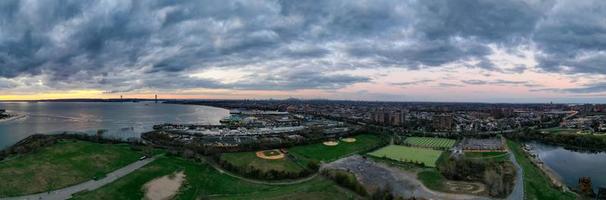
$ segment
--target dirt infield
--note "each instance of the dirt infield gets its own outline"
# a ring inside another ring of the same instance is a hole
[[[275,160],[284,159],[285,157],[285,155],[281,152],[278,150],[267,150],[263,151],[260,151],[256,152],[256,156],[263,159],[271,160]]]
[[[354,138],[343,138],[340,140],[344,142],[351,143],[356,142],[356,139]]]
[[[339,143],[336,141],[326,141],[322,143],[325,145],[328,146],[337,146]]]

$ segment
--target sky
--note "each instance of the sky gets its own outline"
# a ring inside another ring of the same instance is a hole
[[[207,99],[266,99],[270,98],[337,99],[388,101],[512,102],[606,103],[606,1],[598,0],[329,0],[308,1],[294,0],[270,1],[244,0],[240,1],[170,0],[141,1],[137,0],[1,0],[0,5],[0,100],[79,98],[152,98],[156,93],[161,98]]]

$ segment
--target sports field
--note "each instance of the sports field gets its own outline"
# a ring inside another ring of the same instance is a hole
[[[94,191],[80,193],[73,198],[76,199],[90,200],[101,199],[113,199],[117,200],[126,199],[143,199],[145,193],[142,189],[146,183],[156,178],[172,174],[177,171],[184,171],[186,180],[180,189],[175,199],[290,199],[353,199],[357,196],[350,191],[341,189],[331,181],[326,179],[321,176],[316,177],[309,181],[292,185],[278,186],[251,183],[227,175],[216,170],[207,164],[195,162],[176,157],[167,156],[158,158],[158,159],[144,167],[112,183]]]
[[[405,143],[414,146],[418,146],[432,148],[449,148],[453,147],[456,141],[456,140],[444,138],[440,138],[422,137],[409,137],[403,142]]]
[[[385,157],[394,160],[406,162],[422,162],[425,166],[434,167],[436,166],[436,162],[439,158],[442,153],[442,151],[424,148],[410,147],[398,145],[390,145],[372,152],[367,155],[378,157]]]
[[[71,140],[63,140],[51,146],[42,148],[33,153],[12,157],[0,162],[0,197],[16,196],[41,192],[58,189],[104,176],[108,173],[138,160],[141,154],[130,149],[128,145],[114,144],[100,144],[88,142]]]
[[[287,158],[281,159],[271,160],[260,158],[256,155],[256,152],[240,152],[236,153],[225,153],[221,155],[221,159],[228,162],[234,166],[243,167],[251,167],[263,171],[267,172],[271,170],[280,171],[292,172],[297,173],[303,170],[303,168]]]
[[[374,135],[364,134],[366,135],[359,135],[355,137],[355,142],[340,142],[335,146],[327,146],[321,143],[319,143],[294,147],[289,149],[290,154],[294,155],[298,158],[303,160],[307,159],[319,161],[326,161],[326,162],[335,160],[345,156],[370,150],[378,146],[381,142],[380,138]]]

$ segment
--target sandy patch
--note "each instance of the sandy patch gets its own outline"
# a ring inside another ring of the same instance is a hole
[[[145,199],[150,200],[163,200],[172,199],[177,193],[182,184],[185,179],[185,175],[182,171],[177,173],[157,178],[149,182],[144,185],[145,191]]]
[[[343,138],[340,140],[344,142],[351,143],[356,142],[356,139],[354,138]]]
[[[260,151],[256,152],[256,156],[263,159],[271,160],[275,160],[284,159],[285,157],[285,155],[278,150],[268,150],[266,151]]]
[[[322,143],[325,145],[328,146],[337,146],[339,143],[335,141],[326,141]]]

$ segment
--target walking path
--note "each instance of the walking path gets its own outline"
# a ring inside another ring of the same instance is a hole
[[[514,154],[511,149],[509,150],[510,158],[511,162],[516,166],[516,177],[515,184],[513,190],[509,196],[506,198],[509,200],[519,200],[524,199],[524,183],[523,170],[522,168],[517,161]]]
[[[113,182],[122,177],[127,175],[140,168],[155,160],[157,157],[156,157],[138,161],[124,167],[108,174],[105,178],[98,180],[92,180],[62,189],[56,190],[50,192],[40,193],[31,195],[16,197],[4,198],[0,198],[0,200],[62,200],[71,198],[73,194],[84,191],[91,191]]]

